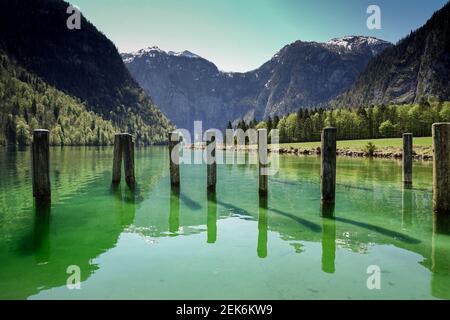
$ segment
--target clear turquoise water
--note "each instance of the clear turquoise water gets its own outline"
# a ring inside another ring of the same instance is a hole
[[[51,165],[53,200],[49,219],[37,218],[32,198],[29,150],[0,150],[0,299],[419,299],[450,298],[450,237],[443,231],[434,231],[431,209],[432,166],[425,163],[414,163],[414,189],[403,190],[401,182],[401,163],[392,161],[338,158],[337,199],[334,219],[320,218],[319,177],[319,160],[314,157],[280,156],[280,172],[269,180],[270,187],[267,208],[259,204],[257,186],[257,167],[253,165],[218,165],[217,197],[208,197],[206,191],[206,165],[185,165],[181,167],[181,191],[179,195],[170,193],[168,170],[168,152],[163,146],[136,150],[136,176],[138,188],[135,194],[129,192],[123,182],[120,190],[112,191],[110,187],[112,160],[112,148],[51,148]],[[368,290],[366,283],[368,278],[367,267],[377,264],[381,271],[381,290]],[[81,270],[81,288],[73,291],[67,288],[67,267],[76,264]]]

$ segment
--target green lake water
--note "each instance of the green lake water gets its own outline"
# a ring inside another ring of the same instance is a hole
[[[269,194],[267,205],[258,201],[257,165],[218,165],[218,181],[216,197],[206,194],[206,165],[181,165],[181,193],[171,193],[169,184],[168,151],[163,147],[136,149],[136,178],[138,185],[136,192],[132,194],[122,182],[120,190],[111,190],[112,148],[51,148],[52,204],[48,210],[34,208],[32,196],[30,150],[0,150],[0,299],[443,299],[450,299],[450,238],[445,229],[435,227],[431,210],[432,194],[432,165],[425,163],[414,163],[414,186],[412,190],[402,188],[401,163],[393,161],[338,158],[335,219],[320,218],[319,158],[313,157],[280,156],[279,174],[269,177]],[[70,290],[66,285],[68,277],[67,267],[77,265],[81,272],[81,289]],[[367,288],[368,268],[375,265],[380,269],[381,290]]]

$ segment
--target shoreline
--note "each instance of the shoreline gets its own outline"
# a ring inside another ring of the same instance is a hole
[[[401,160],[403,157],[403,152],[401,148],[393,147],[386,147],[384,148],[379,148],[371,155],[367,152],[361,149],[355,148],[337,148],[337,156],[340,157],[363,158],[373,158],[380,159]],[[302,156],[320,156],[321,152],[320,147],[311,148],[279,147],[278,151],[280,154]],[[416,147],[413,152],[413,160],[420,161],[433,161],[432,148],[428,147]],[[256,151],[255,146],[246,146],[233,149],[235,150],[247,152]],[[204,150],[204,147],[194,146],[186,146],[185,148],[193,150]],[[224,146],[218,146],[217,150],[225,151],[231,149]],[[269,144],[269,152],[273,152],[272,148]]]
[[[398,148],[387,148],[376,150],[372,155],[360,149],[342,148],[338,148],[336,154],[340,157],[363,158],[375,158],[382,159],[401,160],[403,157],[403,151]],[[318,156],[321,154],[320,147],[316,148],[292,148],[280,148],[279,150],[280,154],[303,155],[313,155]],[[428,148],[417,148],[413,152],[413,160],[422,161],[433,161],[433,155],[428,153]]]

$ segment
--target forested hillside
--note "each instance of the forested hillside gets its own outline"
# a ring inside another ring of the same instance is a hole
[[[42,128],[47,128],[51,131],[50,139],[51,145],[107,145],[113,142],[115,132],[120,130],[109,121],[104,120],[99,116],[86,110],[85,105],[79,101],[50,86],[34,75],[19,67],[4,54],[0,52],[0,129],[0,145],[12,144],[29,145],[33,129]]]
[[[307,110],[299,109],[297,113],[290,114],[281,118],[270,118],[255,125],[258,128],[279,129],[280,142],[294,142],[319,141],[321,130],[325,127],[330,126],[337,127],[338,140],[361,139],[388,138],[399,137],[406,132],[411,132],[416,136],[430,136],[432,124],[436,122],[450,121],[450,102],[432,102],[422,101],[416,104],[411,104],[363,107],[354,109],[344,108],[339,108],[331,110],[318,109],[314,110]],[[246,124],[240,121],[238,127],[246,129]]]
[[[69,17],[67,10],[70,4],[61,0],[1,0],[0,5],[0,48],[21,67],[39,77],[45,82],[59,90],[84,102],[87,110],[95,112],[104,119],[109,120],[122,130],[134,134],[138,144],[159,143],[167,139],[167,133],[172,127],[169,121],[133,79],[124,65],[115,45],[91,23],[82,16],[80,29],[69,29],[66,24]],[[52,100],[42,106],[51,109]]]

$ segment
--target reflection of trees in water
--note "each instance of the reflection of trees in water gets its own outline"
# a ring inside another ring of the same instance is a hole
[[[46,207],[33,206],[30,180],[28,176],[30,169],[21,171],[20,167],[29,167],[30,156],[28,152],[15,154],[16,163],[0,163],[15,168],[3,170],[3,174],[14,172],[16,177],[1,180],[1,219],[6,221],[1,226],[1,245],[6,247],[1,253],[1,260],[9,263],[0,265],[0,282],[2,286],[0,298],[26,298],[44,289],[65,285],[67,277],[66,270],[69,265],[76,265],[80,267],[82,281],[86,280],[98,267],[92,263],[93,259],[116,245],[119,235],[134,221],[136,209],[143,200],[142,195],[147,192],[162,178],[165,171],[162,162],[141,167],[142,173],[148,171],[153,174],[142,181],[134,194],[124,184],[115,189],[110,189],[112,160],[111,153],[107,150],[79,147],[81,148],[52,148],[51,155],[52,167],[53,189],[57,195],[50,206]],[[16,284],[20,277],[21,285]],[[3,160],[5,155],[1,153]]]
[[[54,203],[75,196],[90,184],[101,178],[105,171],[110,170],[110,148],[82,147],[67,147],[63,148],[55,147],[50,149],[50,168],[52,184],[52,199]],[[17,219],[18,212],[32,207],[33,201],[31,190],[31,153],[28,148],[22,151],[16,150],[0,150],[0,192],[0,211],[2,212],[5,223]]]

